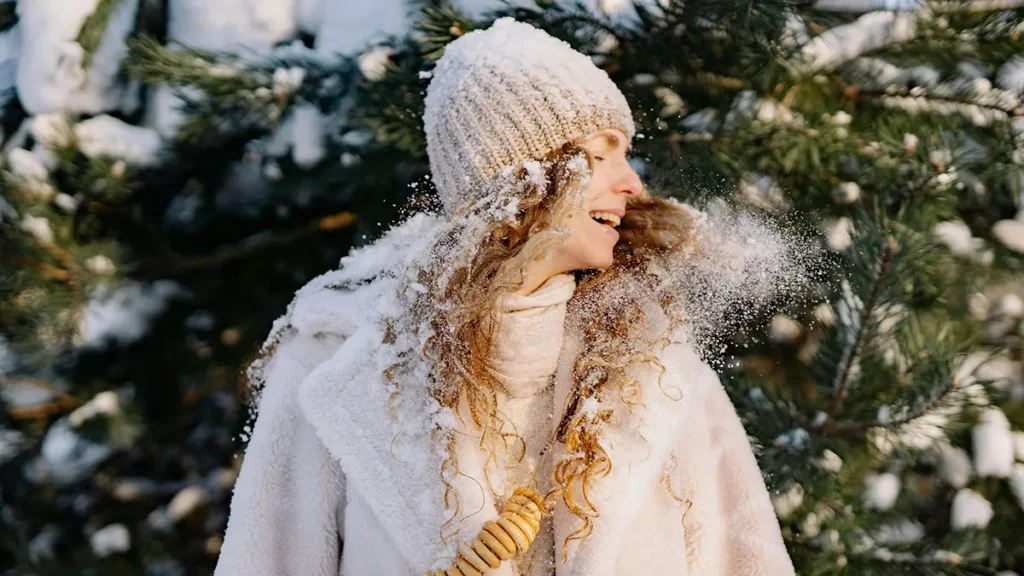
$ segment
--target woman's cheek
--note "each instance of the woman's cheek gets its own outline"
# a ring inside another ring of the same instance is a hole
[[[587,235],[583,239],[583,243],[582,248],[585,253],[586,268],[606,268],[610,266],[613,258],[614,242],[603,230],[588,230]]]

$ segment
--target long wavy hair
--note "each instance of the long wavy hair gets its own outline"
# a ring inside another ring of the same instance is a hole
[[[416,325],[430,329],[423,353],[431,362],[431,393],[441,405],[469,418],[480,433],[480,446],[494,458],[497,447],[508,447],[509,435],[504,429],[497,398],[502,386],[488,369],[500,295],[520,288],[525,265],[567,236],[563,223],[584,198],[594,162],[585,149],[572,142],[541,160],[505,174],[503,187],[514,192],[514,201],[501,205],[504,216],[482,223],[468,216],[482,204],[469,201],[452,219],[466,224],[452,226],[436,242],[430,263],[414,273],[421,293],[412,310]],[[583,347],[573,363],[574,386],[568,407],[557,425],[557,439],[565,444],[564,455],[552,466],[553,486],[548,498],[560,498],[570,512],[581,520],[581,526],[566,538],[561,551],[564,559],[570,540],[587,538],[599,513],[589,495],[593,482],[609,473],[613,464],[599,442],[601,427],[611,418],[610,399],[632,404],[642,403],[637,383],[625,369],[632,364],[650,362],[660,365],[652,351],[657,341],[642,338],[647,307],[651,304],[637,288],[656,276],[656,262],[664,256],[694,249],[692,213],[673,200],[657,198],[645,192],[628,199],[626,214],[618,228],[621,237],[614,250],[614,263],[607,271],[576,271],[577,288],[567,307],[583,335]],[[459,471],[450,437],[442,478]],[[666,311],[674,308],[668,297],[658,296],[656,304]],[[599,411],[584,408],[590,398],[598,400]],[[449,483],[446,499],[459,496]],[[457,248],[468,234],[473,244]],[[454,250],[462,259],[451,258]]]

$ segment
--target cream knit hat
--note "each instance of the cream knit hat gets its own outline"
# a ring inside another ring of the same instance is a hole
[[[618,128],[631,139],[635,131],[630,109],[624,97],[609,77],[586,56],[574,50],[567,44],[530,25],[502,17],[486,30],[470,32],[450,43],[436,66],[426,94],[424,121],[430,167],[446,213],[450,215],[464,201],[482,193],[488,183],[505,168],[540,158],[568,142],[582,138],[599,129]]]

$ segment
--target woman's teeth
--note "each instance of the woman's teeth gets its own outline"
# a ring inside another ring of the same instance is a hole
[[[588,214],[594,220],[607,224],[614,228],[619,226],[621,221],[619,216],[612,213],[600,211],[593,211]]]

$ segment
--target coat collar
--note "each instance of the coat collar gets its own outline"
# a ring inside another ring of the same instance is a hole
[[[418,393],[395,394],[377,367],[387,362],[391,347],[382,345],[385,332],[380,322],[368,321],[352,333],[331,358],[314,369],[299,386],[299,403],[316,433],[345,472],[347,482],[363,496],[408,563],[416,571],[445,567],[455,556],[458,544],[472,540],[486,521],[498,518],[494,499],[484,480],[484,454],[462,422],[437,404],[424,388]],[[670,344],[659,355],[666,369],[659,383],[659,370],[650,365],[632,366],[644,396],[643,406],[619,406],[601,442],[613,462],[611,474],[595,482],[591,495],[599,507],[600,517],[590,538],[570,544],[568,562],[557,569],[559,574],[612,574],[625,532],[631,526],[642,501],[655,489],[686,417],[687,393],[694,387],[682,385],[686,367],[679,364],[680,344]],[[554,406],[562,412],[572,386],[572,364],[582,345],[581,335],[570,324],[567,328],[556,378]],[[445,508],[445,487],[440,475],[446,454],[437,426],[453,428],[458,472],[448,477],[460,496],[460,506],[451,522],[453,511]],[[577,519],[558,505],[555,512],[555,544],[558,551],[565,537],[578,527]],[[507,562],[496,575],[512,576]],[[382,299],[393,291],[380,290]]]

